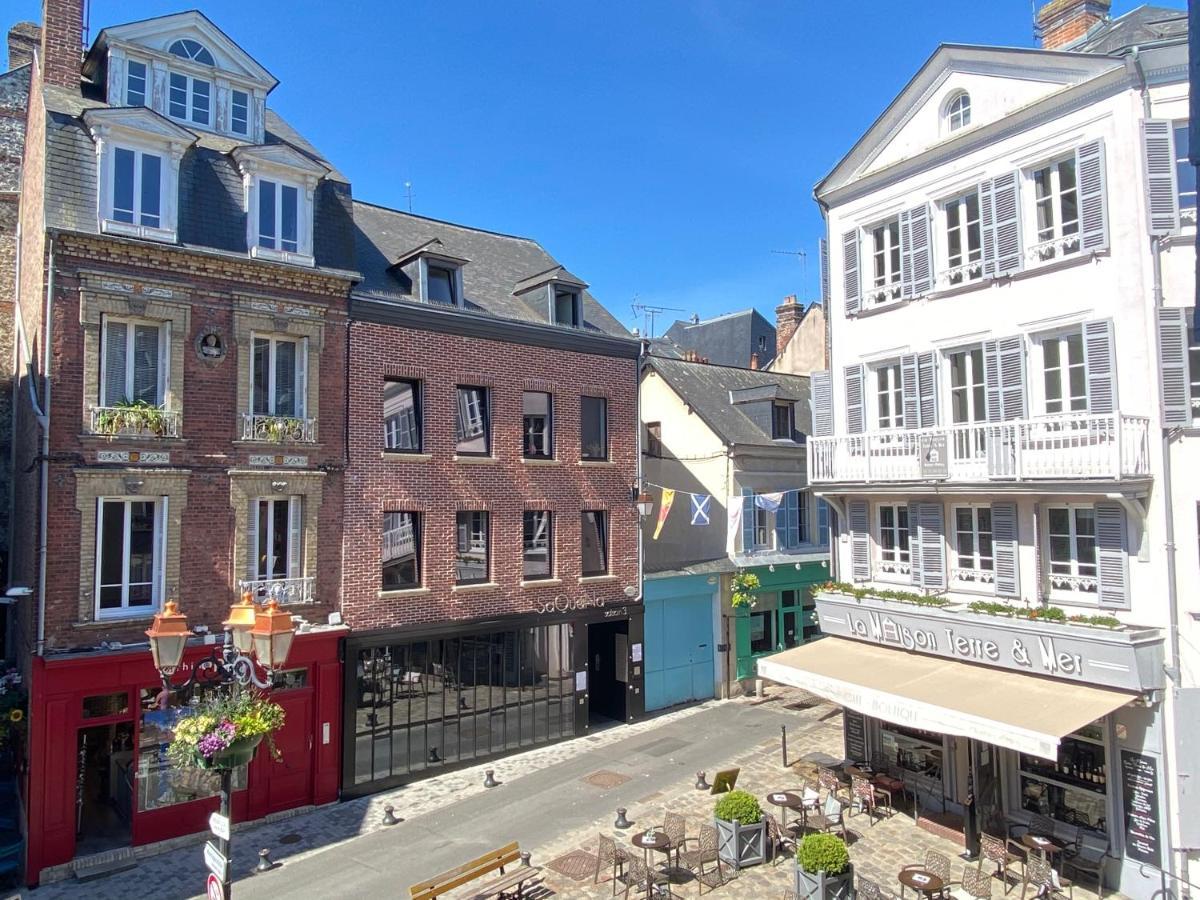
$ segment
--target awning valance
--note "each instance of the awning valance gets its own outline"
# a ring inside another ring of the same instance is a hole
[[[756,661],[760,677],[806,690],[849,708],[886,721],[931,731],[972,738],[1048,759],[1056,759],[1060,738],[1134,700],[1137,695],[1112,689],[1072,683],[893,649],[845,638],[829,637]]]

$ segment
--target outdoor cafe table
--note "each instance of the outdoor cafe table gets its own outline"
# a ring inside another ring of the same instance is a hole
[[[1021,836],[1021,843],[1026,847],[1039,853],[1053,865],[1057,856],[1063,851],[1064,847],[1052,839],[1044,836],[1027,832]]]
[[[651,829],[647,829],[634,835],[631,840],[634,846],[643,849],[645,862],[648,868],[652,868],[650,860],[650,851],[656,851],[668,853],[668,860],[671,847],[670,839],[665,832]]]
[[[815,808],[820,796],[807,797],[803,794],[790,791],[773,791],[767,794],[767,798],[770,803],[781,808],[781,820],[786,827],[788,817],[787,812],[798,813],[802,832],[806,827],[807,809]]]
[[[929,898],[941,892],[944,886],[943,880],[934,873],[918,868],[905,868],[898,873],[898,879],[901,885],[900,895],[903,900],[905,887],[909,887]]]

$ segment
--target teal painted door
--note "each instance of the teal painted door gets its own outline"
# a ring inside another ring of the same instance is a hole
[[[713,698],[715,669],[712,633],[712,596],[708,594],[645,599],[645,697],[647,710],[659,709],[690,701]]]

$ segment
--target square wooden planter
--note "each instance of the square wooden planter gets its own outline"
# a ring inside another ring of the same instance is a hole
[[[736,821],[730,822],[719,819],[714,819],[718,835],[718,850],[721,859],[733,866],[734,870],[766,862],[766,841],[765,822],[749,825],[742,825]]]
[[[795,890],[798,900],[851,900],[855,897],[853,865],[849,865],[845,871],[835,876],[828,876],[824,872],[810,873],[797,864],[795,868]]]

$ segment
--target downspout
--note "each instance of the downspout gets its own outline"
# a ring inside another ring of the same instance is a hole
[[[38,611],[36,655],[44,655],[45,641],[46,586],[47,566],[48,516],[48,488],[50,441],[50,431],[52,339],[52,312],[55,278],[55,251],[54,236],[51,232],[48,236],[48,269],[44,315],[43,376],[43,414],[41,418],[42,432],[40,459],[39,559],[38,582]]]
[[[829,570],[830,581],[836,582],[840,579],[839,538],[844,518],[844,507],[840,504],[829,503],[829,498],[825,498],[832,515],[829,524]],[[823,297],[825,324],[825,363],[832,383],[834,369],[832,362],[832,296],[828,298]],[[815,188],[812,196],[818,205],[826,229],[827,255],[829,238],[828,219],[829,206],[818,195]],[[831,277],[826,272],[825,277]]]
[[[1176,553],[1172,483],[1171,447],[1173,436],[1172,430],[1163,428],[1161,434],[1163,465],[1162,480],[1165,518],[1164,541],[1167,575],[1169,663],[1164,670],[1174,689],[1178,689],[1181,680]],[[1162,372],[1162,350],[1157,327],[1157,312],[1164,306],[1161,254],[1162,237],[1152,234],[1150,240],[1152,267],[1152,296],[1155,320],[1153,326],[1156,368]],[[1128,67],[1132,68],[1138,80],[1144,119],[1152,119],[1152,105],[1145,73],[1135,45],[1126,59]],[[1173,838],[1169,840],[1167,857],[1168,873],[1176,879],[1176,855],[1179,851]],[[1169,779],[1168,790],[1164,791],[1164,804],[1169,832],[1174,830],[1174,817]],[[1174,769],[1174,753],[1163,752],[1169,771]],[[1169,727],[1173,736],[1175,729],[1172,723]]]

